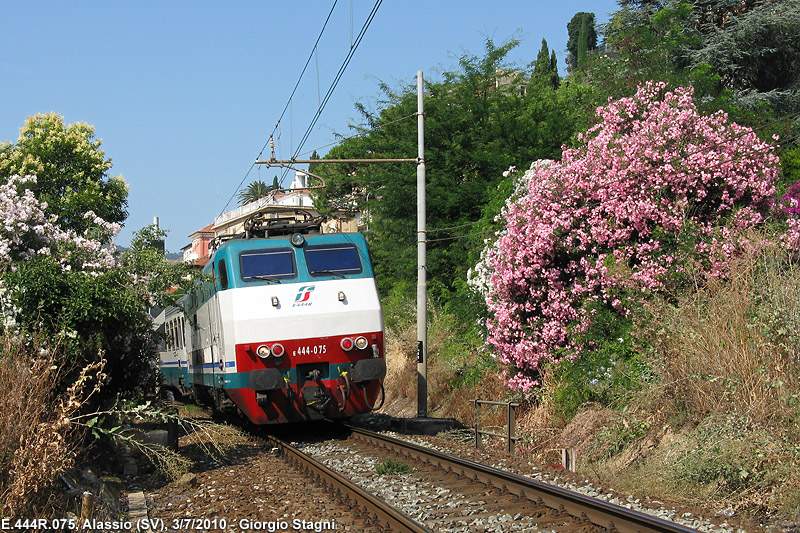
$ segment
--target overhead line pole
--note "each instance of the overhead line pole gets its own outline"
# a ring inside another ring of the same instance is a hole
[[[254,164],[261,164],[269,166],[287,166],[297,164],[369,163],[404,163],[413,162],[417,163],[417,224],[418,242],[417,325],[417,371],[418,417],[427,418],[427,373],[428,353],[427,330],[427,275],[426,252],[427,239],[426,218],[426,170],[424,156],[424,92],[423,71],[417,72],[418,105],[418,158],[358,159],[300,159],[278,160],[273,157],[267,160],[256,160]]]
[[[427,364],[428,360],[427,325],[427,307],[426,222],[426,170],[424,156],[424,94],[423,73],[420,69],[417,74],[418,106],[418,147],[417,170],[417,200],[418,252],[417,319],[418,362],[417,367],[418,417],[423,418],[427,417]]]
[[[298,159],[280,160],[275,159],[263,160],[256,160],[254,164],[275,165],[308,164],[352,163],[399,163],[418,162],[418,158],[399,158],[377,159],[365,159],[310,159],[302,160]]]

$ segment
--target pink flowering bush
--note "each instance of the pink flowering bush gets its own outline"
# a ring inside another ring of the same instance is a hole
[[[784,212],[791,215],[800,215],[800,182],[797,182],[790,187],[784,196],[781,202]]]
[[[563,150],[561,162],[534,164],[524,177],[528,189],[505,207],[506,228],[485,255],[483,270],[488,278],[489,342],[495,346],[501,360],[518,371],[507,379],[510,387],[526,393],[538,384],[536,375],[544,363],[575,357],[590,345],[585,338],[599,309],[625,317],[643,298],[677,287],[685,275],[698,268],[714,277],[723,273],[728,259],[742,246],[748,245],[743,232],[761,223],[771,210],[779,161],[770,145],[761,141],[752,130],[730,122],[724,112],[701,116],[692,100],[692,88],[666,89],[666,84],[652,82],[640,87],[635,96],[618,100],[597,109],[598,124],[579,137],[579,147]]]

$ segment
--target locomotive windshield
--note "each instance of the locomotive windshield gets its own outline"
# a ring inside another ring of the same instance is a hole
[[[269,250],[249,251],[241,253],[239,257],[242,277],[244,281],[265,280],[276,280],[295,277],[296,271],[292,249],[273,249]]]
[[[305,257],[311,276],[361,274],[362,268],[358,251],[354,245],[343,244],[341,245],[315,246],[308,246],[305,250]]]

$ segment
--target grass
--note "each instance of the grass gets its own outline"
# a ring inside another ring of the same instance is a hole
[[[623,428],[617,421],[596,432],[596,444],[605,451],[594,465],[585,465],[587,471],[595,470],[632,489],[642,482],[642,472],[661,472],[658,483],[644,483],[652,497],[676,497],[691,503],[729,510],[755,518],[770,516],[789,521],[800,521],[800,474],[796,466],[800,457],[800,408],[800,265],[773,249],[739,257],[726,280],[698,280],[695,288],[668,301],[656,302],[636,325],[641,354],[646,357],[655,376],[627,401],[623,420],[636,420]],[[640,443],[635,459],[621,461],[631,443]]]
[[[404,462],[399,460],[389,459],[385,459],[384,461],[375,466],[375,471],[377,475],[389,475],[409,473],[413,471],[413,468]]]
[[[800,407],[800,264],[777,251],[767,249],[745,255],[732,264],[727,280],[699,278],[681,294],[672,294],[639,310],[624,324],[610,319],[601,325],[615,342],[595,343],[596,350],[584,359],[543,373],[543,384],[535,405],[523,405],[517,416],[518,452],[545,463],[559,463],[558,449],[568,447],[578,450],[579,470],[588,477],[614,484],[619,489],[639,496],[703,506],[711,510],[731,509],[739,516],[800,522]],[[501,367],[482,350],[482,343],[446,313],[433,311],[429,332],[429,402],[433,416],[453,416],[469,427],[473,421],[472,398],[506,401],[513,398],[497,375]],[[398,319],[389,330],[387,394],[416,399],[416,326]],[[503,413],[486,425],[505,423]]]
[[[4,516],[22,516],[35,517],[48,516],[56,502],[52,488],[59,473],[73,466],[83,432],[75,418],[88,400],[98,389],[105,376],[102,372],[102,363],[95,363],[83,369],[76,382],[69,384],[60,383],[59,369],[56,365],[57,355],[36,342],[31,346],[22,345],[18,339],[3,335],[0,339],[0,387],[4,392],[0,399],[0,420],[4,421],[0,428],[0,513]],[[59,386],[67,386],[63,393]]]

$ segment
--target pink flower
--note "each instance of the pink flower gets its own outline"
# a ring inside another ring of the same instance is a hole
[[[601,121],[578,138],[581,144],[574,149],[563,148],[561,162],[534,163],[524,176],[527,187],[518,189],[503,211],[507,224],[495,243],[485,250],[482,264],[474,271],[482,273],[489,313],[489,340],[502,360],[520,371],[507,381],[510,387],[527,393],[534,386],[536,373],[545,362],[578,355],[586,348],[574,339],[591,327],[596,305],[603,305],[625,317],[634,304],[674,285],[675,275],[689,264],[698,264],[710,275],[722,275],[727,262],[743,244],[742,233],[762,222],[771,209],[779,163],[772,146],[759,140],[752,130],[729,122],[724,112],[701,116],[692,100],[693,88],[678,88],[668,93],[665,84],[651,82],[638,89],[636,96],[613,101],[596,110]],[[800,244],[800,222],[785,237],[786,244]]]

